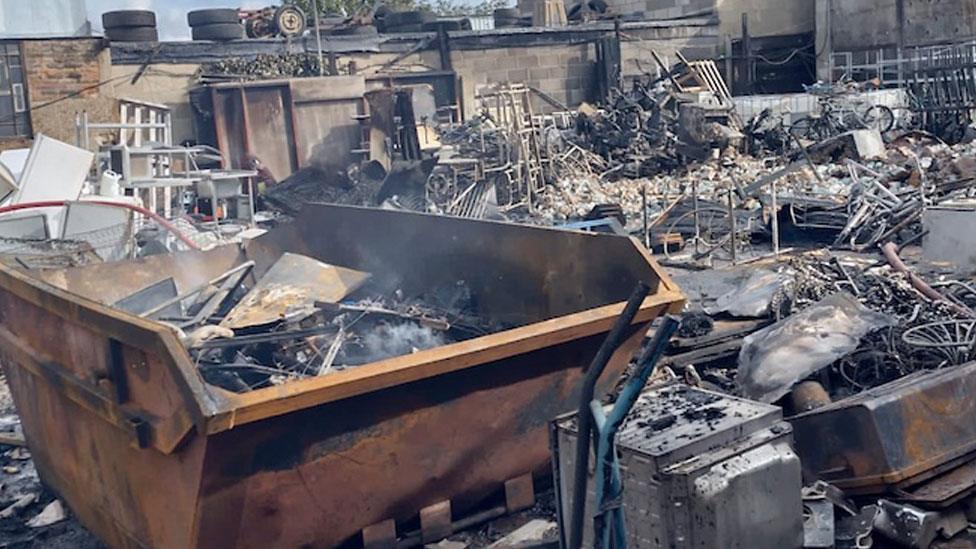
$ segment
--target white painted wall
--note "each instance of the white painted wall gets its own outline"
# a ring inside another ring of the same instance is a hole
[[[91,32],[87,17],[85,0],[0,0],[0,39],[21,38],[90,36]]]
[[[783,115],[787,124],[791,122],[818,112],[819,104],[817,96],[805,93],[772,95],[737,96],[733,98],[737,113],[743,121],[747,121],[757,115],[765,109],[769,108],[775,113]],[[883,105],[896,110],[907,105],[907,99],[903,91],[898,89],[864,92],[856,96],[856,101],[871,105]]]

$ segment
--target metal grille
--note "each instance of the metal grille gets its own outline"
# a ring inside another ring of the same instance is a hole
[[[976,55],[976,40],[956,44],[907,48],[885,48],[857,51],[835,52],[830,55],[830,75],[833,82],[846,79],[862,82],[877,80],[882,88],[895,88],[907,86],[915,73],[926,68],[953,60],[968,59],[970,64]]]

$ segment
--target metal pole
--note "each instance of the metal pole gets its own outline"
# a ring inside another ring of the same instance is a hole
[[[731,260],[733,265],[735,265],[737,260],[737,252],[736,248],[737,242],[736,236],[737,226],[733,204],[733,193],[730,187],[727,194],[728,204],[728,210],[729,214],[731,231],[730,235],[731,251]]]
[[[751,43],[751,38],[748,27],[748,13],[741,13],[742,39],[742,73],[740,76],[744,91],[748,94],[753,93],[753,85],[754,81],[753,74],[753,63]]]
[[[734,64],[732,41],[731,35],[727,34],[724,37],[725,61],[725,76],[726,80],[731,86],[735,85],[734,73],[733,62]]]
[[[581,384],[581,391],[577,414],[577,435],[573,476],[573,494],[568,531],[568,549],[582,549],[587,486],[587,477],[593,426],[593,416],[590,412],[590,405],[595,395],[595,386],[611,358],[627,336],[627,332],[630,327],[650,289],[644,282],[639,282],[632,292],[624,309],[593,358]]]
[[[642,211],[643,237],[645,248],[650,249],[649,228],[648,224],[647,201],[647,188],[646,183],[643,184],[641,189],[642,203]]]
[[[321,33],[318,0],[314,0],[311,4],[313,11],[314,24],[316,36],[317,49],[317,53],[319,65],[319,75],[324,77],[324,63],[322,42]]]
[[[779,226],[778,217],[777,188],[775,179],[771,184],[771,209],[772,221],[771,219],[772,229],[773,251],[775,257],[779,257],[780,251]]]
[[[699,203],[697,178],[692,179],[693,205],[694,230],[695,250],[696,254],[700,253],[700,243],[701,237],[700,226]]]
[[[619,501],[623,496],[624,489],[620,476],[621,471],[614,452],[614,437],[640,396],[642,390],[654,374],[658,363],[680,323],[675,317],[668,315],[656,330],[652,340],[641,353],[636,362],[636,369],[622,389],[609,415],[603,416],[603,409],[599,400],[592,401],[591,408],[598,427],[596,434],[598,440],[595,461],[595,504],[597,508],[593,521],[593,546],[600,548],[627,548],[626,525],[622,510],[618,504],[615,509],[605,510],[614,501]]]
[[[250,177],[247,179],[248,189],[248,202],[250,221],[249,225],[253,228],[258,227],[255,219],[255,198],[257,190],[256,186],[254,183],[254,177]]]

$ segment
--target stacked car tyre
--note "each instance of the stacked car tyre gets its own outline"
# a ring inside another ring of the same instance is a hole
[[[440,19],[422,24],[422,30],[426,32],[437,32],[442,29],[446,31],[460,31],[471,30],[472,26],[469,18],[463,18],[461,19]]]
[[[103,13],[102,20],[105,36],[112,42],[158,42],[157,20],[154,12],[145,10],[118,10]]]
[[[384,32],[391,33],[398,33],[421,32],[424,30],[424,24],[432,22],[436,20],[436,16],[432,13],[427,11],[411,10],[412,11],[392,12],[387,12],[383,18]]]
[[[378,34],[378,30],[376,26],[370,25],[363,25],[361,26],[350,26],[336,27],[328,33],[335,36],[374,36]]]
[[[498,8],[493,11],[494,26],[497,28],[513,27],[520,26],[521,22],[521,16],[519,10],[516,8]]]
[[[237,9],[207,9],[188,12],[187,19],[190,27],[193,40],[208,41],[225,41],[241,39],[244,37],[244,28],[241,22],[239,13]]]

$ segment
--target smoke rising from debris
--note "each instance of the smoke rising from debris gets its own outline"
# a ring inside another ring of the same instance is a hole
[[[444,345],[449,342],[443,333],[435,331],[428,327],[412,323],[383,323],[364,336],[363,344],[370,358],[369,362],[407,354]]]

